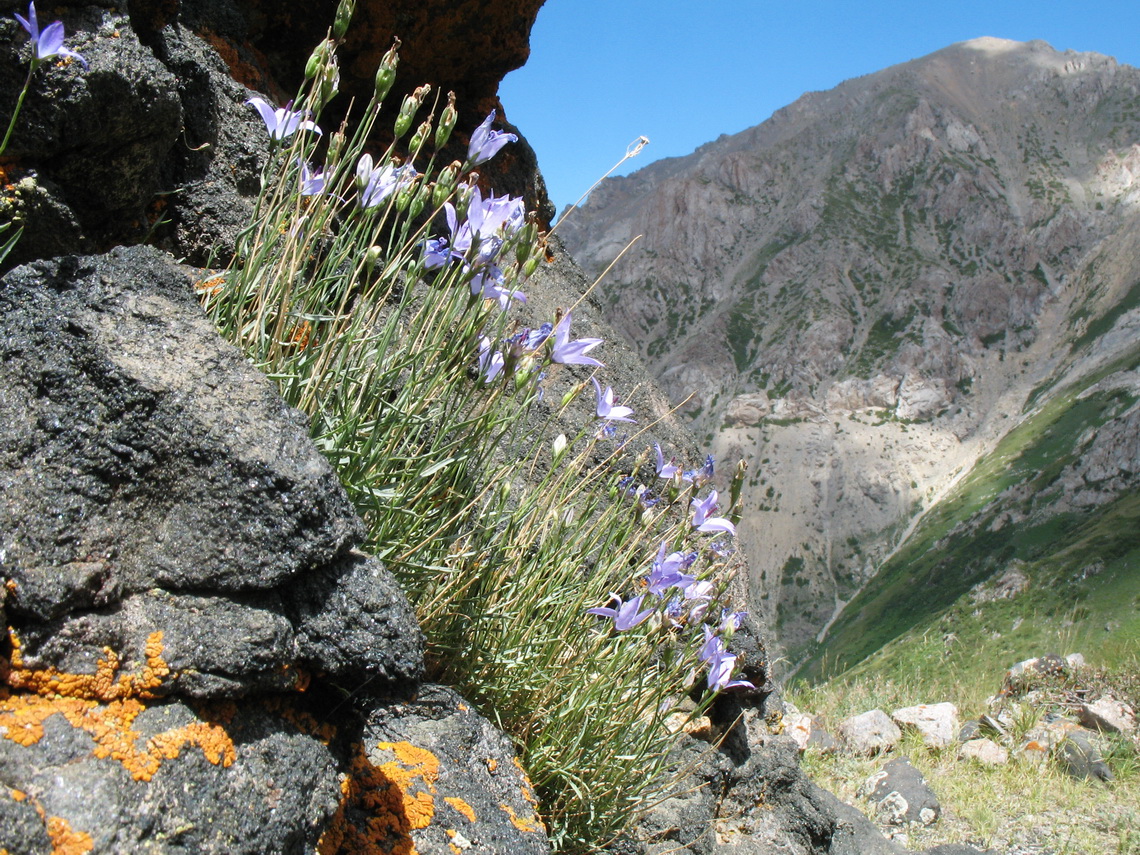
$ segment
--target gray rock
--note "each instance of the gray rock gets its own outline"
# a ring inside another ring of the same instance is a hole
[[[961,759],[971,759],[988,766],[1003,765],[1008,762],[1008,750],[987,738],[979,738],[965,741],[959,746],[958,755]]]
[[[307,668],[373,691],[420,678],[422,640],[410,608],[396,585],[376,563],[350,552],[364,531],[334,473],[306,436],[304,417],[283,404],[270,383],[218,337],[196,303],[187,275],[156,250],[140,248],[17,268],[5,277],[0,302],[7,324],[0,375],[0,552],[10,589],[5,611],[19,640],[23,667],[93,674],[108,647],[118,656],[124,673],[139,673],[146,665],[148,640],[161,632],[162,656],[172,673],[156,691],[207,697],[295,687]]]
[[[286,718],[256,706],[193,708],[175,700],[148,705],[132,700],[106,705],[26,696],[9,700],[0,716],[0,729],[13,727],[13,715],[42,721],[42,736],[22,739],[0,738],[0,768],[4,768],[5,798],[0,798],[0,847],[10,851],[45,852],[57,850],[38,847],[49,819],[91,844],[94,852],[217,853],[311,852],[340,800],[338,764],[330,748]],[[24,793],[24,801],[13,801],[12,791]]]
[[[892,720],[902,728],[912,728],[920,733],[924,744],[936,748],[946,747],[953,743],[959,727],[958,711],[955,704],[944,702],[935,704],[924,704],[894,710],[891,715]]]
[[[892,825],[903,825],[914,824],[929,825],[936,821],[941,813],[940,803],[920,772],[905,758],[898,757],[888,761],[880,772],[872,776],[860,787],[859,794],[876,805],[876,813],[881,820]]]
[[[1102,697],[1090,703],[1082,704],[1076,714],[1083,725],[1096,730],[1121,734],[1130,734],[1136,731],[1136,716],[1129,705],[1110,697]]]
[[[68,46],[80,52],[88,62],[88,70],[73,62],[63,67],[47,62],[37,73],[5,156],[16,160],[12,178],[33,183],[16,196],[15,216],[27,226],[8,263],[43,257],[65,251],[89,250],[117,241],[140,241],[150,228],[146,207],[161,188],[161,167],[178,138],[182,125],[182,110],[176,89],[176,79],[136,37],[125,14],[89,6],[63,14]],[[17,92],[26,71],[26,40],[12,37],[23,31],[6,15],[4,31],[0,31],[0,89]],[[12,101],[6,99],[0,110],[0,122],[7,127]]]
[[[901,731],[882,710],[875,709],[846,719],[838,726],[838,733],[850,752],[859,755],[867,756],[890,750],[901,739]]]
[[[1089,737],[1077,730],[1070,730],[1055,750],[1055,755],[1062,768],[1072,777],[1078,780],[1098,780],[1106,782],[1114,780],[1114,775]]]
[[[426,684],[411,701],[381,707],[371,714],[362,733],[356,770],[360,799],[350,800],[340,819],[346,832],[340,851],[358,853],[365,838],[355,837],[349,827],[364,828],[370,823],[387,826],[386,845],[399,852],[401,844],[424,855],[453,855],[456,846],[471,855],[542,855],[551,851],[544,828],[536,813],[537,795],[517,762],[511,743],[483,717],[477,714],[453,689]],[[384,795],[385,788],[395,796],[401,811],[389,812],[393,797]],[[374,797],[379,787],[381,799]]]

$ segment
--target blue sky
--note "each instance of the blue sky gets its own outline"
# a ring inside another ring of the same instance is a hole
[[[869,3],[856,0],[622,0],[547,0],[531,33],[531,60],[504,80],[499,92],[509,120],[518,126],[536,150],[552,199],[561,211],[622,157],[629,143],[644,134],[652,143],[618,172],[627,173],[659,158],[686,155],[702,143],[757,124],[807,91],[828,89],[845,81],[980,35],[1022,40],[1043,39],[1059,50],[1096,51],[1140,67],[1140,2],[1136,0],[1035,0],[892,0]]]

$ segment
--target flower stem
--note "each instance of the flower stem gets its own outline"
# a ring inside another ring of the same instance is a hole
[[[2,142],[0,142],[0,157],[5,152],[20,112],[22,108],[26,95],[29,90],[33,74],[38,64],[34,59],[30,65],[28,75],[20,94]]]

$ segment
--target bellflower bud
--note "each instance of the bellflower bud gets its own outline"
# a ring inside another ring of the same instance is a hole
[[[338,161],[346,143],[346,138],[343,131],[339,130],[330,135],[327,162],[331,165]]]
[[[558,435],[554,440],[552,445],[553,459],[553,465],[557,466],[565,454],[568,444],[567,436],[563,433]]]
[[[419,151],[430,134],[432,129],[430,119],[424,121],[417,129],[409,141],[409,152],[414,157]]]
[[[343,39],[350,23],[355,10],[356,0],[340,0],[336,12],[332,29],[333,35],[338,39]]]
[[[420,105],[412,95],[409,95],[404,98],[401,108],[394,125],[394,133],[397,138],[402,137],[410,127],[415,113],[418,109]]]
[[[442,169],[437,177],[432,197],[432,205],[438,209],[450,196],[455,187],[459,172],[459,163],[457,161]]]
[[[521,264],[525,262],[532,253],[538,232],[537,224],[531,219],[527,223],[520,231],[517,238],[518,242],[516,246],[516,260]]]
[[[382,102],[390,90],[395,80],[398,57],[397,51],[401,44],[399,39],[394,39],[393,45],[382,59],[375,76],[375,99],[376,103]]]
[[[377,262],[383,256],[383,251],[381,247],[373,245],[366,251],[365,258],[365,268],[370,274]]]
[[[531,256],[523,265],[522,275],[526,278],[528,278],[534,274],[537,269],[540,260],[538,256]]]
[[[318,75],[322,66],[326,61],[328,57],[328,44],[327,40],[323,40],[312,52],[306,63],[304,74],[306,79],[312,79]]]
[[[455,101],[456,97],[454,92],[448,92],[448,102],[443,111],[436,132],[435,144],[437,149],[443,148],[446,144],[456,123],[458,116],[455,106]]]
[[[409,213],[412,218],[418,217],[422,212],[433,189],[425,181],[420,183],[416,194],[412,200],[409,209]]]

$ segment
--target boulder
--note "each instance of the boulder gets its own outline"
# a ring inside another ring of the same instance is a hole
[[[874,805],[877,817],[886,824],[898,826],[913,824],[929,825],[935,822],[941,814],[941,807],[935,795],[919,771],[904,757],[896,757],[886,763],[882,770],[866,780],[859,790],[859,795],[867,799]]]
[[[849,718],[840,723],[838,730],[839,735],[850,752],[857,755],[868,756],[887,751],[894,747],[901,737],[901,731],[882,710],[875,709]]]
[[[1136,731],[1136,717],[1131,707],[1127,704],[1110,697],[1102,697],[1090,703],[1082,704],[1077,713],[1079,720],[1087,727],[1099,731],[1130,735]]]
[[[987,738],[978,738],[963,742],[958,748],[958,757],[964,760],[973,760],[985,766],[1003,765],[1008,762],[1008,750]]]
[[[916,730],[921,736],[923,743],[932,748],[942,748],[953,744],[960,726],[957,707],[953,703],[944,702],[933,704],[925,704],[898,709],[891,713],[891,719],[903,729],[910,728]]]
[[[11,684],[32,690],[56,674],[142,674],[160,659],[165,670],[147,692],[208,698],[302,687],[314,670],[374,692],[416,683],[422,671],[422,639],[413,614],[399,587],[375,560],[351,550],[364,531],[334,473],[307,437],[305,417],[285,406],[269,381],[217,336],[197,304],[189,276],[160,251],[136,248],[21,267],[4,276],[0,305],[7,327],[0,370],[0,536],[9,596],[6,605],[14,649]],[[113,701],[114,686],[90,690],[95,700]]]

